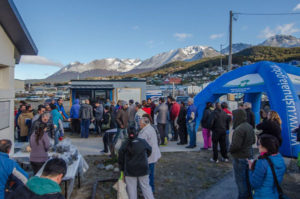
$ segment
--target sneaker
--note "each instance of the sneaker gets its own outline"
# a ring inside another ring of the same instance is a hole
[[[211,158],[210,161],[215,163],[219,163],[219,161],[217,160],[213,160],[215,159]]]
[[[165,145],[169,144],[168,143],[168,138],[166,136],[164,141]]]
[[[101,150],[100,153],[103,154],[107,154],[108,152],[109,151]]]
[[[224,162],[229,162],[229,159],[227,158],[222,158],[221,161]]]

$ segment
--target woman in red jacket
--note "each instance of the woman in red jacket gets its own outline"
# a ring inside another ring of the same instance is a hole
[[[144,110],[147,114],[151,115],[152,112],[151,107],[146,101],[147,100],[143,100],[142,103],[143,108],[141,109]]]

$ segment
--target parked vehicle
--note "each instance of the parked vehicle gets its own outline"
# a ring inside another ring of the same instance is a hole
[[[62,92],[57,92],[55,96],[55,98],[62,98],[64,101],[66,99],[66,95]]]
[[[28,101],[37,102],[41,100],[42,99],[38,96],[30,96],[25,99]]]
[[[189,96],[177,96],[176,98],[176,102],[179,103],[184,102],[184,103],[187,107],[188,101]]]

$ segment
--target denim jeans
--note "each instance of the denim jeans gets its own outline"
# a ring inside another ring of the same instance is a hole
[[[123,137],[127,137],[127,128],[121,129],[122,128],[118,128],[117,131],[117,132],[114,138],[113,142],[114,146],[116,144],[121,133],[123,134]]]
[[[82,119],[81,122],[81,138],[88,138],[89,134],[90,119]]]
[[[249,178],[248,173],[248,161],[245,159],[241,159],[233,158],[233,168],[235,181],[238,188],[238,199],[248,199],[251,193],[250,190]]]
[[[230,144],[229,137],[230,132],[228,129],[226,132],[226,149],[228,153],[229,151]]]
[[[149,166],[149,183],[152,189],[153,194],[155,192],[154,177],[155,163],[150,163]]]
[[[187,125],[187,129],[188,133],[190,139],[189,146],[193,147],[196,146],[196,131],[195,129],[196,123],[194,122],[189,123],[188,121]]]
[[[59,141],[60,133],[59,128],[56,128],[54,131],[54,145],[56,146],[57,145]]]

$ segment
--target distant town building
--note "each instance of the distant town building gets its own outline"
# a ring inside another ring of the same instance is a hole
[[[71,80],[71,85],[70,92],[71,96],[70,98],[71,102],[77,99],[83,100],[88,98],[91,102],[100,101],[105,102],[107,98],[114,101],[123,100],[128,102],[131,98],[136,102],[140,102],[146,99],[146,80]]]
[[[182,78],[174,77],[168,77],[170,78],[166,78],[164,82],[166,84],[174,84],[172,83],[177,84],[181,84],[182,82]]]

